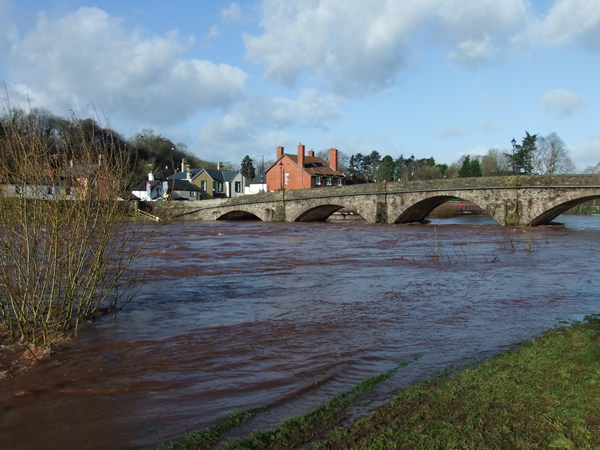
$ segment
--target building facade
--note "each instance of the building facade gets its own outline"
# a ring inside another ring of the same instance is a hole
[[[286,154],[283,147],[277,147],[277,160],[266,172],[266,182],[268,191],[307,189],[332,186],[340,186],[345,184],[344,174],[338,171],[338,150],[334,148],[329,149],[329,163],[321,158],[314,156],[314,151],[310,151],[306,154],[304,145],[299,144],[297,154]]]

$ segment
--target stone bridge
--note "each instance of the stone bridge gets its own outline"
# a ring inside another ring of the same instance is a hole
[[[181,202],[159,202],[145,203],[142,208],[151,208],[157,216],[194,220],[240,220],[259,219],[263,221],[323,221],[336,211],[345,208],[355,212],[371,223],[399,224],[423,221],[432,210],[449,200],[458,199],[478,205],[502,226],[535,226],[548,224],[556,217],[573,206],[600,197],[600,175],[553,175],[549,176],[518,176],[446,179],[423,181],[380,183],[265,193],[227,199]]]

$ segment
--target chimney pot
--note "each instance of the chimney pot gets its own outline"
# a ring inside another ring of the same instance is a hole
[[[329,151],[329,164],[332,169],[336,171],[338,171],[338,150],[332,147]]]
[[[298,159],[297,161],[299,166],[303,168],[304,168],[305,162],[305,146],[301,144],[299,144],[298,147]]]

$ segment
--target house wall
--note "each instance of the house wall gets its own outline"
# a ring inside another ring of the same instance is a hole
[[[297,164],[285,155],[278,162],[267,171],[266,176],[267,190],[270,191],[290,190],[301,189],[307,189],[312,187],[310,174],[308,174]]]
[[[203,171],[195,177],[192,181],[198,188],[202,188],[202,181],[206,181],[206,191],[200,192],[200,199],[210,199],[214,198],[214,193],[213,189],[216,189],[213,179],[204,171]]]
[[[230,190],[231,196],[232,197],[236,197],[241,196],[245,194],[245,180],[243,176],[240,171],[234,178],[231,182]],[[236,192],[236,182],[240,183],[239,185],[240,187],[239,192]]]

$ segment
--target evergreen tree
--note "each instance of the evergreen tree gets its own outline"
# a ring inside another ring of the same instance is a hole
[[[458,173],[458,178],[475,177],[482,177],[482,172],[481,165],[478,159],[476,158],[472,160],[468,154],[464,160],[461,168]]]
[[[533,170],[533,158],[537,148],[536,143],[537,135],[532,135],[526,131],[526,135],[522,140],[522,144],[518,144],[514,146],[513,154],[505,154],[511,161],[515,174],[532,174]]]
[[[253,180],[256,174],[255,169],[253,165],[253,162],[249,155],[246,155],[243,159],[241,163],[241,172],[242,174],[245,178],[247,182],[249,182]]]

